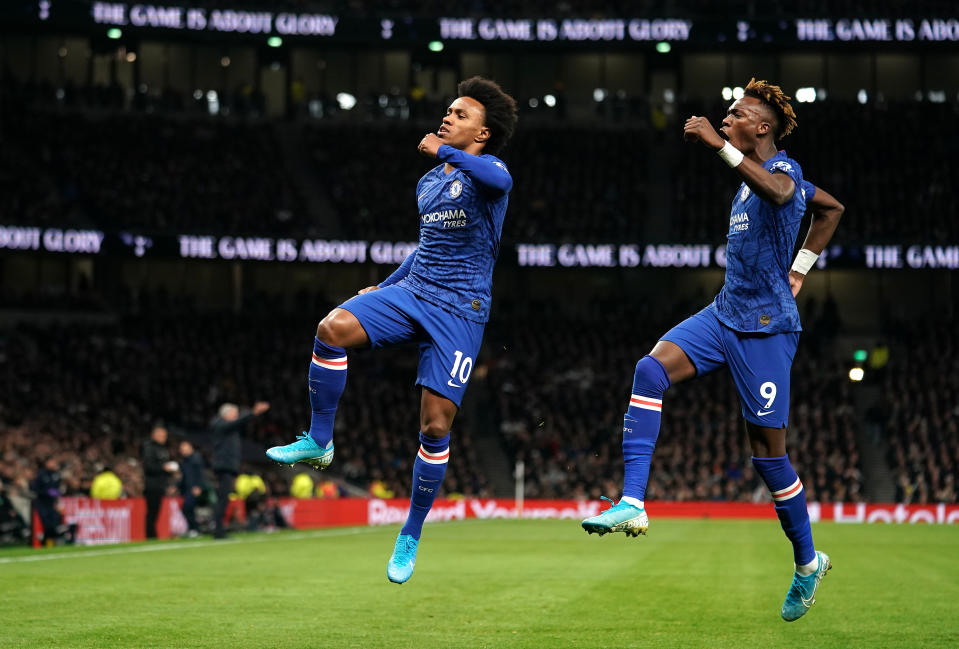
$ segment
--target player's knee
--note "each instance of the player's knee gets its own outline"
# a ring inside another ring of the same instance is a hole
[[[451,422],[445,417],[441,415],[428,416],[428,415],[423,417],[421,424],[421,432],[430,437],[439,439],[448,434],[450,430]]]
[[[317,327],[316,337],[325,344],[333,346],[341,346],[340,341],[344,333],[344,328],[337,318],[335,313],[331,313],[325,317],[322,321],[320,321]]]
[[[670,382],[669,377],[663,365],[657,360],[651,356],[647,355],[640,359],[636,365],[634,375],[634,389],[638,389],[647,390],[654,393],[663,393],[670,387]]]

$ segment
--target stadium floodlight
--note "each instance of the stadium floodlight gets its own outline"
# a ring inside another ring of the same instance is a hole
[[[744,88],[736,86],[732,90],[732,97],[737,100],[743,98],[744,94]]]
[[[556,106],[557,101],[555,96],[551,94],[546,94],[543,99],[545,105],[551,108]]]
[[[281,46],[283,42],[281,38],[277,36],[272,36],[267,39],[268,46],[272,47],[277,48]]]
[[[728,101],[732,99],[733,95],[733,91],[731,87],[724,87],[722,90],[722,96],[723,100]]]
[[[433,40],[428,43],[428,49],[433,52],[440,52],[444,50],[444,45],[442,41]]]
[[[671,51],[671,47],[670,42],[662,41],[657,43],[655,47],[657,52],[663,54],[669,53]]]
[[[816,99],[819,101],[823,101],[827,98],[828,94],[825,88],[818,88],[816,91]]]
[[[853,354],[854,361],[861,363],[866,361],[868,357],[868,352],[864,349],[856,349]]]
[[[606,89],[602,88],[596,88],[593,92],[593,98],[595,102],[599,103],[605,100],[608,94]]]
[[[128,63],[132,63],[136,61],[137,56],[135,52],[128,52],[126,55],[125,59]]]
[[[336,100],[339,106],[343,110],[350,110],[355,107],[357,101],[355,96],[349,93],[341,92],[336,94]]]
[[[223,67],[227,67],[231,64],[231,60],[229,56],[223,56],[220,61],[221,66]]]
[[[65,46],[61,46],[58,50],[58,56],[61,58],[65,58],[67,55],[68,51],[66,47]]]
[[[860,367],[854,367],[849,370],[849,377],[850,381],[855,382],[861,382],[864,377],[864,370]]]
[[[194,99],[198,101],[202,99],[203,97],[203,91],[199,89],[196,89],[193,94]]]
[[[534,97],[529,99],[528,104],[530,108],[537,108],[539,105],[539,100]]]
[[[112,28],[107,31],[107,36],[109,39],[116,40],[120,39],[122,36],[122,31],[117,28]]]
[[[814,88],[810,87],[803,87],[796,90],[795,95],[797,102],[802,103],[813,103],[816,99],[816,92]]]
[[[927,94],[928,100],[932,103],[945,103],[946,99],[946,95],[945,91],[941,90],[930,90]]]
[[[864,89],[860,89],[857,94],[857,99],[860,104],[866,104],[868,100],[868,92]]]
[[[674,89],[668,88],[663,91],[663,98],[666,103],[674,103],[675,99],[675,94]]]

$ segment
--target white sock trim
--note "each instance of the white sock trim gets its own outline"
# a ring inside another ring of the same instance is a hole
[[[806,576],[810,575],[814,573],[818,570],[819,566],[819,557],[817,553],[811,562],[807,564],[800,566],[798,564],[794,570],[802,576]]]
[[[640,509],[644,509],[644,501],[636,498],[627,496],[622,496],[621,500]]]

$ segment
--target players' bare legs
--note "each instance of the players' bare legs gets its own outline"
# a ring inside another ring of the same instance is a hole
[[[785,442],[787,428],[772,428],[760,426],[746,420],[745,426],[753,457],[760,458],[780,457],[786,455]]]
[[[449,458],[449,430],[458,408],[452,401],[425,387],[422,391],[420,421],[420,446],[414,462],[410,506],[407,520],[400,532],[387,568],[388,579],[395,583],[403,583],[411,577],[415,563],[417,549],[424,522],[432,506],[444,478]]]
[[[316,338],[326,345],[347,349],[358,347],[368,344],[369,339],[358,319],[350,312],[341,308],[335,308],[321,320],[317,327]]]
[[[800,618],[815,601],[815,593],[823,576],[831,567],[830,559],[825,553],[815,551],[803,487],[788,458],[785,445],[786,429],[765,427],[746,421],[745,426],[753,456],[753,464],[769,489],[783,530],[793,546],[796,571],[781,611],[783,619],[790,621]]]
[[[696,368],[688,357],[679,346],[670,341],[660,340],[655,345],[649,355],[659,361],[667,373],[671,386],[696,376]]]
[[[333,425],[338,402],[345,387],[348,367],[346,349],[368,344],[369,340],[367,334],[356,317],[345,309],[335,308],[318,324],[308,376],[309,394],[312,412],[310,428],[293,443],[268,449],[267,456],[277,462],[291,465],[296,462],[304,462],[318,469],[324,469],[332,462],[334,453],[333,440]]]

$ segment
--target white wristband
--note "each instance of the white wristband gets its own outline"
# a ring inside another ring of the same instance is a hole
[[[799,273],[803,275],[807,275],[809,271],[818,259],[819,255],[807,249],[804,248],[799,251],[793,264],[791,270]]]
[[[726,162],[729,167],[734,168],[740,165],[744,158],[744,154],[727,141],[721,149],[717,151],[718,155]]]

